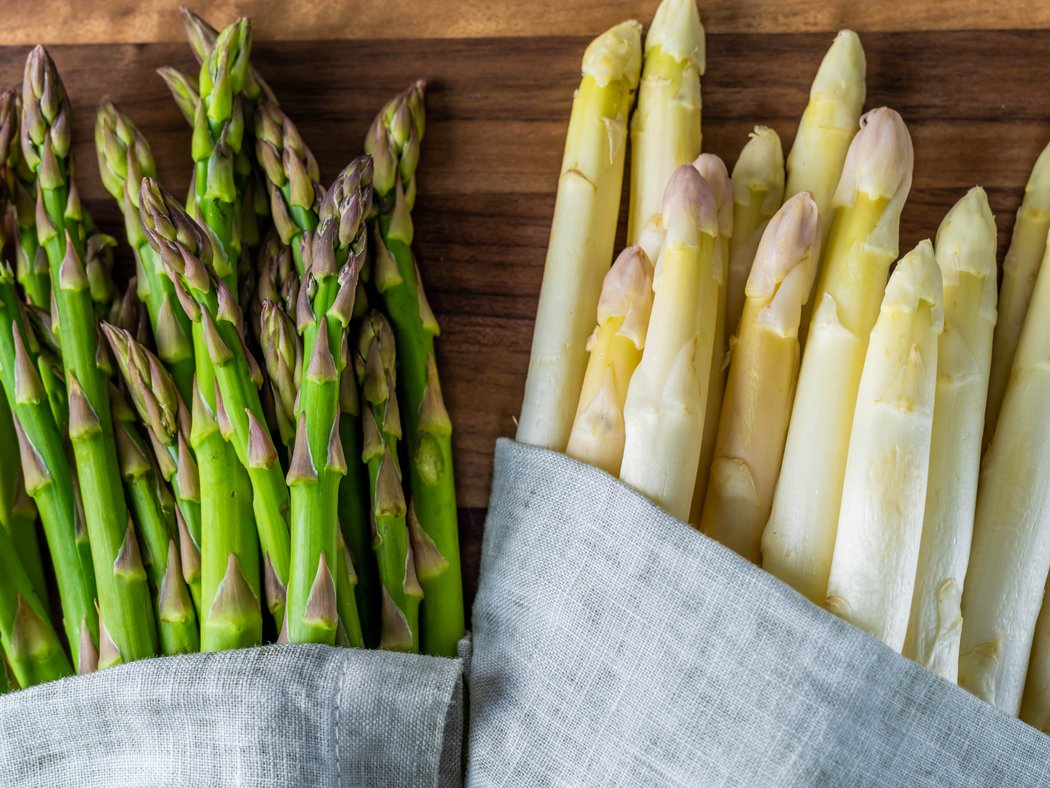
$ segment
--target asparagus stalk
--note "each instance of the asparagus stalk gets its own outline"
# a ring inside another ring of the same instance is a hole
[[[817,604],[824,603],[839,514],[843,480],[857,394],[869,336],[877,318],[890,264],[897,256],[899,217],[911,183],[913,156],[911,141],[900,115],[884,107],[867,113],[850,148],[835,198],[836,212],[827,247],[823,253],[814,298],[816,310],[803,356],[780,475],[762,546],[764,567]]]
[[[195,186],[194,205],[202,224],[206,225],[216,236],[223,254],[217,258],[217,274],[234,293],[238,289],[238,265],[241,256],[240,211],[237,176],[247,177],[242,154],[245,126],[245,85],[250,71],[251,27],[249,19],[241,18],[222,31],[215,40],[213,47],[202,60],[198,84],[199,94],[193,122],[192,155],[195,165],[194,182]]]
[[[160,482],[160,474],[149,457],[146,443],[139,429],[135,414],[121,392],[114,388],[111,393],[114,424],[119,456],[130,506],[144,547],[143,561],[151,586],[162,654],[170,655],[199,651],[199,634],[196,614],[181,567],[175,536],[174,514],[167,499],[170,495]]]
[[[811,88],[808,104],[803,114],[786,162],[787,176],[785,200],[802,191],[809,192],[817,205],[822,225],[822,248],[830,252],[827,242],[835,212],[839,205],[836,192],[852,140],[857,131],[866,92],[866,68],[865,55],[857,34],[849,30],[841,30],[822,61]]]
[[[645,40],[643,64],[636,107],[631,118],[631,174],[628,243],[635,243],[647,222],[660,211],[664,189],[673,171],[679,166],[694,160],[701,151],[701,77],[705,68],[705,34],[695,0],[662,0],[655,14]]]
[[[623,251],[605,277],[598,305],[597,325],[588,344],[590,354],[576,417],[566,451],[570,455],[599,468],[614,476],[619,476],[625,441],[624,407],[630,380],[641,359],[653,301],[653,266],[640,246],[630,246]]]
[[[199,472],[190,444],[191,421],[189,411],[180,396],[173,379],[158,358],[132,337],[128,332],[110,324],[103,324],[102,328],[138,415],[146,429],[156,463],[162,477],[171,486],[177,508],[175,513],[180,551],[179,562],[197,608],[201,610],[201,496]]]
[[[768,222],[784,201],[784,159],[780,138],[774,130],[763,126],[756,126],[733,168],[732,179],[734,199],[733,214],[733,233],[730,240],[726,308],[725,335],[730,338],[736,333],[745,302],[745,289],[755,254]]]
[[[176,294],[192,322],[200,403],[194,405],[193,432],[198,430],[196,409],[213,412],[216,423],[250,477],[254,513],[264,556],[266,603],[275,621],[283,621],[289,573],[289,495],[283,471],[265,424],[258,388],[262,381],[261,371],[245,345],[243,320],[233,293],[218,273],[223,252],[210,235],[184,212],[175,199],[149,178],[143,180],[141,199],[143,222],[149,237],[176,288]],[[237,561],[248,585],[241,590],[254,592],[247,555]],[[198,449],[202,493],[210,487],[205,475],[205,462]],[[240,475],[236,469],[209,468],[208,476]],[[208,605],[208,560],[204,557],[203,602]],[[202,499],[203,527],[207,532],[208,504]],[[252,540],[244,532],[236,540],[247,549]],[[210,430],[200,433],[200,440],[212,440]],[[208,462],[218,462],[218,444]],[[243,523],[236,523],[236,530],[243,530]],[[207,553],[207,535],[202,550]]]
[[[757,250],[747,281],[742,316],[734,344],[712,466],[701,521],[701,530],[751,561],[759,564],[762,532],[768,520],[784,448],[798,374],[800,354],[798,332],[802,306],[810,295],[819,257],[819,213],[811,197],[803,192],[789,199],[768,223]]]
[[[380,294],[397,338],[399,371],[398,380],[404,423],[411,496],[408,519],[416,554],[416,570],[425,595],[421,613],[421,648],[427,653],[453,657],[465,630],[457,516],[451,445],[451,425],[442,397],[434,345],[439,328],[428,303],[412,250],[413,230],[411,211],[416,191],[415,172],[424,130],[423,83],[417,83],[388,103],[375,120],[366,139],[366,150],[374,157],[374,185],[379,219],[373,224],[376,243],[374,283]]]
[[[715,338],[719,295],[715,256],[718,221],[715,198],[710,186],[691,164],[677,168],[666,188],[662,213],[667,235],[654,283],[655,293],[642,359],[630,381],[624,411],[626,436],[620,478],[679,519],[688,518],[700,457],[700,442],[694,438],[703,432],[708,380]]]
[[[336,644],[350,647],[364,647],[365,643],[356,596],[357,577],[354,571],[352,558],[344,540],[341,529],[337,528],[337,564],[335,573],[339,627]]]
[[[936,238],[936,259],[942,273],[945,327],[939,343],[932,443],[922,539],[904,655],[954,683],[958,677],[959,643],[962,628],[961,601],[973,531],[981,450],[982,430],[996,314],[996,226],[984,190],[975,187],[950,210],[941,225]]]
[[[106,99],[98,109],[95,131],[96,148],[102,182],[121,208],[124,220],[127,239],[135,255],[139,299],[146,305],[159,356],[168,367],[185,402],[191,397],[195,369],[190,322],[175,296],[175,292],[144,232],[139,209],[139,191],[143,177],[155,177],[156,171],[153,156],[147,141],[127,116],[121,113]]]
[[[34,344],[14,287],[14,275],[5,263],[0,268],[0,321],[11,330],[0,331],[0,377],[7,400],[11,404],[18,447],[21,452],[26,491],[36,503],[47,540],[64,615],[64,629],[78,673],[92,672],[98,666],[98,618],[94,602],[96,591],[92,564],[82,560],[73,475],[64,449],[62,434],[56,423],[36,365],[31,355]]]
[[[72,668],[52,625],[45,607],[35,593],[29,578],[17,557],[14,546],[5,530],[0,527],[0,633],[4,654],[19,686],[24,688],[70,675]]]
[[[334,644],[339,620],[334,574],[339,568],[338,488],[347,468],[338,424],[340,376],[346,365],[345,347],[347,326],[351,318],[361,265],[366,253],[366,218],[371,210],[372,161],[363,156],[346,167],[324,197],[319,228],[303,235],[302,253],[306,277],[300,290],[296,317],[303,344],[303,358],[307,360],[296,403],[297,426],[295,444],[287,477],[291,492],[291,580],[288,589],[287,634],[289,642],[316,642]],[[357,620],[343,625],[348,634],[361,632]],[[355,605],[346,607],[345,612],[357,615]]]
[[[1028,671],[1024,687],[1021,707],[1019,715],[1021,720],[1044,732],[1050,731],[1050,605],[1045,604],[1050,597],[1044,588],[1043,604],[1036,624]]]
[[[101,667],[151,656],[156,652],[152,605],[135,535],[123,497],[105,375],[98,365],[98,330],[79,238],[83,216],[72,172],[73,162],[70,147],[70,110],[61,81],[47,52],[39,45],[28,56],[23,89],[22,152],[38,180],[37,225],[38,239],[48,254],[69,396],[69,434],[73,447],[93,560],[99,600],[101,627]]]
[[[348,566],[356,581],[353,589],[364,643],[368,648],[377,645],[380,637],[379,604],[380,596],[378,570],[371,544],[372,537],[369,513],[371,508],[367,467],[359,461],[362,456],[362,418],[360,398],[353,364],[348,363],[341,374],[339,403],[340,407],[339,428],[344,454],[348,464],[347,474],[339,485],[338,502],[339,521],[349,560]],[[345,628],[348,616],[342,616]]]
[[[380,313],[372,312],[361,327],[355,366],[362,393],[368,406],[363,417],[364,433],[362,458],[368,468],[374,532],[373,543],[382,589],[382,612],[380,648],[414,652],[419,650],[419,606],[424,594],[417,577],[413,552],[419,540],[410,537],[410,512],[403,493],[401,472],[398,460],[398,443],[402,433],[396,389],[396,363],[394,334],[387,320]]]
[[[1047,244],[1047,235],[1050,230],[1050,144],[1048,144],[1038,158],[1029,177],[1022,202],[1017,212],[1010,242],[1003,265],[997,320],[994,333],[987,402],[983,445],[987,447],[991,442],[1009,380],[1011,367]]]
[[[562,451],[567,446],[586,365],[586,340],[591,330],[602,282],[612,257],[625,157],[627,119],[639,78],[641,59],[641,25],[629,20],[605,32],[589,45],[583,57],[583,76],[573,101],[531,351],[530,363],[516,439],[521,442]]]
[[[1042,264],[1017,348],[996,429],[982,460],[971,551],[962,602],[963,626],[960,646],[959,685],[1011,715],[1018,715],[1037,620],[1050,567],[1050,490],[1044,482],[1050,472],[1050,443],[1044,426],[1050,418],[1050,375],[1045,360],[1050,350],[1046,322],[1050,309],[1050,265]]]
[[[915,583],[926,498],[936,385],[939,337],[943,328],[942,282],[931,242],[925,240],[901,259],[890,278],[880,312],[871,334],[858,393],[846,465],[838,527],[829,579],[827,608],[900,652],[904,644]]]
[[[300,276],[305,276],[306,268],[301,251],[302,233],[315,231],[319,221],[318,210],[322,192],[317,185],[319,174],[316,160],[303,141],[296,127],[274,102],[262,100],[256,110],[255,130],[256,138],[256,158],[266,178],[270,209],[275,228],[282,243],[292,250]]]
[[[718,219],[718,233],[715,243],[714,269],[718,286],[718,297],[713,351],[710,359],[703,433],[701,437],[701,452],[690,515],[690,520],[695,526],[699,524],[710,469],[713,459],[725,383],[726,353],[725,316],[727,293],[727,273],[730,243],[733,231],[733,213],[734,209],[733,188],[726,168],[721,159],[711,154],[702,154],[693,165],[707,181],[715,197],[715,203]]]
[[[51,307],[51,282],[46,253],[38,243],[35,222],[36,186],[34,177],[20,151],[19,138],[19,128],[22,106],[17,89],[11,88],[0,94],[0,152],[5,184],[15,212],[17,267],[17,277],[30,304],[43,308]]]

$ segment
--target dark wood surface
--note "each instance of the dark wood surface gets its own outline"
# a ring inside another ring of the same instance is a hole
[[[360,150],[366,126],[385,99],[419,76],[428,80],[428,124],[421,166],[416,221],[417,250],[431,303],[444,331],[438,347],[446,397],[455,427],[455,457],[468,599],[474,592],[495,438],[512,435],[523,385],[569,106],[583,49],[591,36],[544,36],[508,38],[426,38],[344,41],[257,41],[254,60],[318,157],[324,181]],[[1050,135],[1050,31],[871,32],[861,35],[868,57],[868,106],[891,105],[903,114],[917,149],[914,187],[902,221],[902,251],[934,232],[945,211],[974,183],[986,187],[1005,244],[1030,166]],[[188,180],[189,132],[154,69],[162,65],[196,69],[185,44],[152,43],[50,45],[74,104],[76,153],[82,196],[101,226],[119,237],[122,229],[116,208],[99,184],[92,140],[93,109],[105,94],[130,113],[154,147],[161,181],[174,193],[184,193]],[[723,156],[730,167],[753,124],[772,125],[789,145],[815,70],[833,35],[826,33],[722,33],[708,24],[708,70],[703,83],[705,149]],[[0,47],[0,85],[20,82],[28,32],[15,45]],[[176,14],[168,22],[180,36]]]

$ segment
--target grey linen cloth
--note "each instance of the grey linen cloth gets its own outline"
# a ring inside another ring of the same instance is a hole
[[[1024,786],[1050,783],[1050,738],[989,706],[909,662],[874,639],[816,607],[771,576],[664,513],[610,476],[559,454],[502,440],[498,444],[479,586],[473,612],[473,651],[470,670],[470,746],[467,783],[475,786],[824,785],[849,786]]]
[[[269,646],[247,650],[156,659],[121,666],[87,676],[70,678],[0,697],[0,785],[13,787],[212,786],[456,786],[462,784],[463,676],[464,661],[322,646]]]

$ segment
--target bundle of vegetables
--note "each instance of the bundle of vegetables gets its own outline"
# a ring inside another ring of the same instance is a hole
[[[1012,714],[1050,731],[1050,604],[1043,601],[1050,566],[1050,395],[1045,375],[1050,307],[1050,147],[1039,157],[1027,186],[1005,262],[997,325],[996,227],[985,192],[975,186],[948,212],[933,241],[923,241],[898,261],[898,223],[912,183],[913,145],[901,116],[886,107],[863,113],[866,60],[856,33],[841,31],[821,63],[787,160],[775,131],[758,125],[728,178],[720,159],[701,150],[700,78],[705,66],[704,33],[694,0],[663,0],[643,42],[639,23],[625,21],[588,46],[570,121],[517,439],[592,463],[894,649]],[[631,147],[629,245],[612,262],[628,128]]]
[[[438,332],[412,251],[412,210],[424,123],[424,84],[416,82],[381,109],[358,156],[325,188],[308,146],[250,62],[251,25],[242,18],[220,32],[188,10],[183,13],[190,42],[201,65],[197,78],[166,68],[161,73],[192,128],[193,185],[185,205],[158,185],[150,146],[131,120],[106,100],[98,110],[95,139],[102,181],[121,209],[136,271],[126,284],[112,281],[114,238],[101,234],[79,201],[70,136],[71,108],[53,61],[41,46],[30,52],[22,88],[0,95],[0,212],[12,218],[0,274],[0,440],[0,639],[6,668],[0,686],[20,687],[155,655],[253,646],[267,639],[454,655],[464,628],[450,422],[442,400],[434,343]]]

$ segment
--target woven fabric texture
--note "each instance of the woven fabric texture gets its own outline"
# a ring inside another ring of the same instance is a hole
[[[470,669],[470,746],[467,783],[476,786],[702,786],[739,785],[1018,786],[1050,784],[1050,738],[909,662],[879,642],[815,606],[771,576],[663,512],[609,475],[556,453],[503,440],[498,443],[479,588],[473,611],[473,652]]]
[[[460,786],[463,725],[462,677],[464,661],[322,646],[268,646],[247,650],[149,660],[60,681],[0,697],[0,786],[23,788],[153,786],[255,786],[273,788],[288,786]]]

